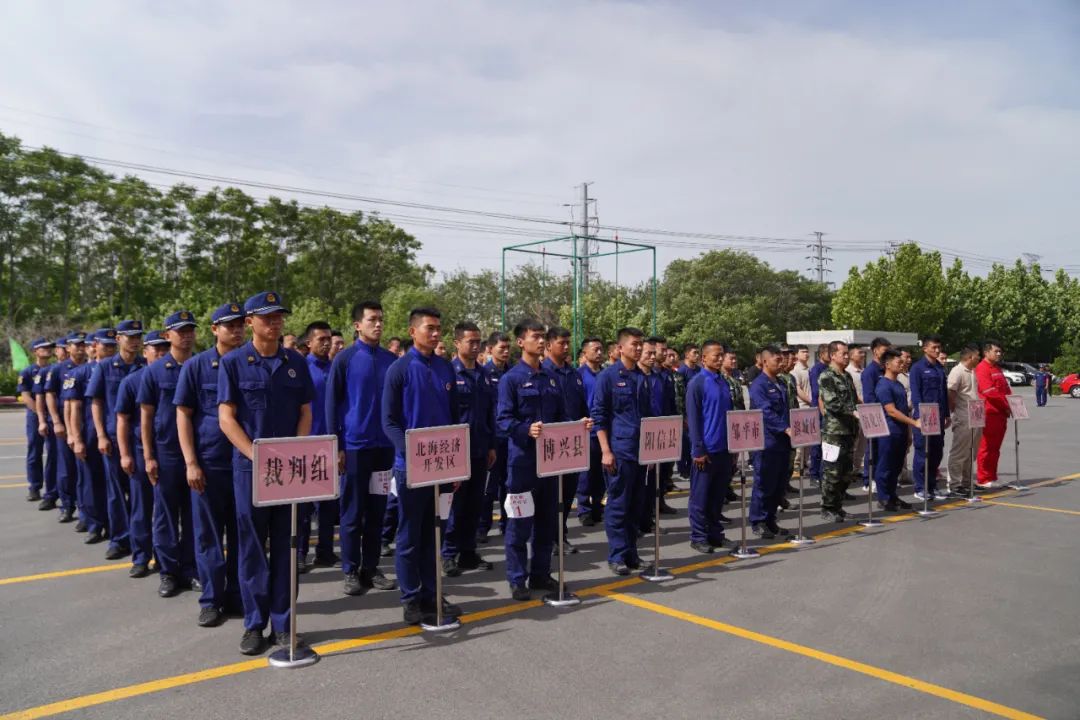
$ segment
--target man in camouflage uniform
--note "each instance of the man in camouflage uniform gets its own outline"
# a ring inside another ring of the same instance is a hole
[[[843,521],[846,516],[841,503],[854,474],[854,447],[859,429],[856,410],[857,396],[852,378],[846,371],[849,359],[848,344],[834,340],[828,347],[829,366],[821,373],[819,380],[819,401],[823,411],[822,426],[822,445],[824,457],[826,445],[838,446],[839,452],[834,462],[823,461],[821,515],[824,522]]]

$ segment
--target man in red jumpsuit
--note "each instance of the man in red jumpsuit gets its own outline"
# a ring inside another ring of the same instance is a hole
[[[999,343],[989,340],[983,343],[983,360],[976,366],[975,373],[979,396],[983,399],[985,408],[985,423],[977,457],[977,484],[980,488],[987,489],[993,487],[996,480],[1001,444],[1006,432],[1008,419],[1011,413],[1007,398],[1011,393],[1011,388],[999,365],[1004,353]]]

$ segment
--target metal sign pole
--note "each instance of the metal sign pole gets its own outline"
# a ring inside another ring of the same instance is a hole
[[[935,517],[940,514],[936,511],[930,510],[928,505],[930,496],[929,485],[929,436],[923,433],[924,447],[924,477],[923,502],[924,508],[916,513],[922,517]]]
[[[743,559],[758,557],[759,553],[755,550],[748,548],[746,544],[746,529],[747,515],[745,497],[745,466],[742,461],[741,452],[738,458],[740,473],[740,498],[741,520],[741,537],[740,546],[732,551],[731,555],[736,558]]]
[[[798,532],[796,536],[789,541],[792,545],[801,546],[813,544],[815,541],[811,538],[804,536],[804,470],[801,464],[798,476],[799,486]]]
[[[640,576],[645,580],[651,582],[662,582],[674,579],[674,575],[661,568],[660,531],[660,506],[661,496],[659,484],[659,475],[660,463],[653,465],[654,473],[655,499],[654,518],[654,558],[653,565],[643,570]]]
[[[1014,437],[1015,471],[1015,481],[1007,486],[1010,489],[1017,491],[1022,491],[1026,489],[1024,486],[1020,485],[1020,444],[1018,432],[1018,420],[1013,419]]]
[[[291,506],[290,567],[290,640],[288,648],[282,648],[269,655],[268,662],[272,667],[293,668],[307,666],[315,663],[321,658],[314,650],[305,645],[297,646],[296,622],[298,586],[297,561],[298,539],[298,504],[294,501]]]
[[[859,523],[862,527],[870,528],[881,526],[882,522],[874,519],[873,514],[873,504],[876,493],[876,484],[874,481],[873,476],[876,471],[874,445],[874,441],[878,438],[870,438],[870,450],[869,448],[871,472],[872,476],[870,485],[872,492],[867,492],[868,500],[868,514],[867,519]]]
[[[460,628],[460,621],[454,617],[445,622],[443,615],[443,592],[442,588],[443,576],[441,557],[441,533],[440,498],[440,487],[437,483],[434,487],[434,558],[436,573],[436,621],[434,625],[421,622],[421,628],[426,631],[435,632],[445,632]]]
[[[565,592],[564,536],[563,517],[564,497],[562,476],[555,476],[555,481],[558,486],[557,494],[558,500],[558,511],[556,515],[558,546],[558,583],[559,587],[557,593],[549,593],[543,597],[543,602],[547,605],[553,607],[568,607],[580,604],[580,598],[573,594]]]
[[[975,495],[975,488],[977,477],[977,469],[975,466],[975,454],[974,439],[975,435],[974,428],[969,428],[970,439],[969,446],[969,496],[967,500],[968,505],[981,502],[981,498]]]

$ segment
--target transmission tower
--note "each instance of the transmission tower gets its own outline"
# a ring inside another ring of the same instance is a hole
[[[586,292],[594,271],[589,259],[599,253],[599,244],[596,238],[595,228],[599,226],[596,204],[596,198],[589,198],[589,187],[593,182],[583,182],[581,186],[582,192],[580,234],[577,239],[577,251],[581,258],[580,265],[580,289],[582,293]]]
[[[824,245],[823,240],[824,233],[819,231],[815,231],[810,234],[814,236],[816,240],[807,246],[810,250],[812,254],[805,258],[811,262],[810,270],[817,282],[826,284],[826,275],[832,272],[825,266],[832,261],[827,255],[831,248]]]

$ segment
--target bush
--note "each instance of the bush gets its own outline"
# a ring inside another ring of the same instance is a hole
[[[0,396],[15,396],[16,390],[18,379],[18,373],[9,367],[0,369]]]

